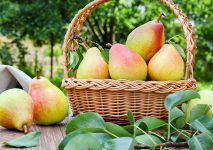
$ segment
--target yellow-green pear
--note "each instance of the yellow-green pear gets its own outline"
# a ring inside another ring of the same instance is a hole
[[[163,14],[164,13],[161,13],[158,19],[154,21],[150,21],[138,27],[131,32],[128,37],[126,43],[127,47],[132,50],[136,52],[142,56],[147,63],[151,58],[163,45],[165,41],[164,34],[164,27],[162,23],[161,24],[160,19]]]
[[[211,105],[212,108],[211,108],[207,114],[207,115],[212,116],[213,114],[213,91],[211,90],[203,90],[197,93],[201,94],[200,95],[200,98],[189,100],[191,101],[188,101],[187,105],[186,118],[187,122],[190,122],[190,112],[192,108],[198,104],[206,104]]]
[[[31,97],[23,90],[14,88],[15,89],[10,89],[3,92],[0,96],[0,125],[8,129],[16,129],[25,133],[27,133],[32,125],[33,119],[33,102]]]
[[[183,78],[185,69],[184,69],[185,67],[184,62],[181,56],[174,46],[170,44],[164,44],[164,46],[153,56],[149,62],[148,67],[148,72],[151,79],[152,80],[160,81],[173,80],[173,81],[180,80]]]
[[[138,54],[136,52],[132,51],[125,46],[126,45],[118,44],[114,44],[111,48],[109,54],[109,70],[111,78],[116,80],[118,79],[137,80],[145,80],[147,75],[147,65],[143,58]]]
[[[34,121],[36,124],[43,125],[50,125],[58,123],[62,121],[68,114],[68,109],[69,107],[67,98],[61,90],[50,82],[47,78],[38,76],[34,78],[30,84],[30,87],[28,92],[31,96],[33,100],[34,110]]]
[[[101,55],[99,48],[93,47],[89,49],[84,56],[84,57],[78,68],[76,76],[79,79],[107,79],[109,78],[109,74],[108,65],[105,61]]]

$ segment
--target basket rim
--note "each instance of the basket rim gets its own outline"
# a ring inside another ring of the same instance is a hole
[[[118,91],[122,90],[127,91],[141,91],[147,93],[153,92],[156,93],[165,93],[181,91],[186,90],[195,89],[197,85],[196,84],[196,80],[192,78],[190,79],[181,80],[177,81],[151,81],[133,80],[135,81],[120,79],[121,80],[105,79],[84,79],[68,78],[64,78],[62,82],[62,87],[68,90],[73,89],[79,89],[84,90],[82,89],[99,90]]]

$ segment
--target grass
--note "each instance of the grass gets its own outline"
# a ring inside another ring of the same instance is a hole
[[[213,81],[211,82],[197,82],[197,90],[200,90],[198,91],[206,89],[213,90]]]

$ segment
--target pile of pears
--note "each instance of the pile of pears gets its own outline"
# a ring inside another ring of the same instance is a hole
[[[69,105],[66,97],[62,91],[51,83],[47,78],[41,77],[40,78],[39,74],[32,80],[30,84],[28,93],[21,89],[16,88],[7,90],[0,94],[0,125],[8,129],[16,129],[25,133],[29,132],[29,130],[33,123],[40,125],[50,125],[58,123],[62,121],[68,114]]]
[[[162,11],[157,20],[150,21],[138,27],[131,32],[127,38],[126,45],[117,43],[111,46],[109,53],[109,63],[105,62],[98,48],[94,47],[88,49],[84,57],[77,70],[76,78],[81,79],[108,79],[110,78],[116,80],[120,79],[133,80],[142,80],[165,81],[169,81],[167,80],[175,81],[183,79],[185,65],[183,60],[181,56],[175,47],[169,43],[165,44],[164,27],[160,20],[163,14]]]

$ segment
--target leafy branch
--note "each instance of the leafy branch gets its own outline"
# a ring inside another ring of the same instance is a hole
[[[77,145],[79,149],[91,149],[98,150],[101,146],[103,150],[104,149],[120,150],[119,149],[125,150],[142,149],[151,149],[178,148],[188,148],[194,150],[197,145],[201,149],[210,148],[213,143],[212,138],[213,140],[213,125],[212,127],[213,117],[211,116],[206,116],[206,112],[202,109],[210,106],[206,105],[199,105],[190,111],[197,111],[197,113],[192,113],[190,117],[195,118],[188,124],[185,119],[186,115],[185,107],[182,107],[182,110],[178,109],[179,105],[188,101],[195,98],[200,98],[199,94],[195,91],[189,90],[183,91],[177,92],[166,97],[165,104],[166,109],[169,111],[168,122],[152,117],[144,117],[136,121],[135,121],[134,117],[134,113],[129,110],[127,114],[130,125],[124,126],[120,126],[109,122],[105,122],[103,118],[99,114],[92,112],[83,113],[78,115],[71,120],[68,124],[66,130],[67,135],[61,143],[60,142],[59,149],[62,150]],[[77,140],[81,136],[81,143]],[[190,126],[190,128],[187,128],[186,124]],[[82,147],[82,141],[85,144]],[[90,143],[87,142],[89,139]]]

